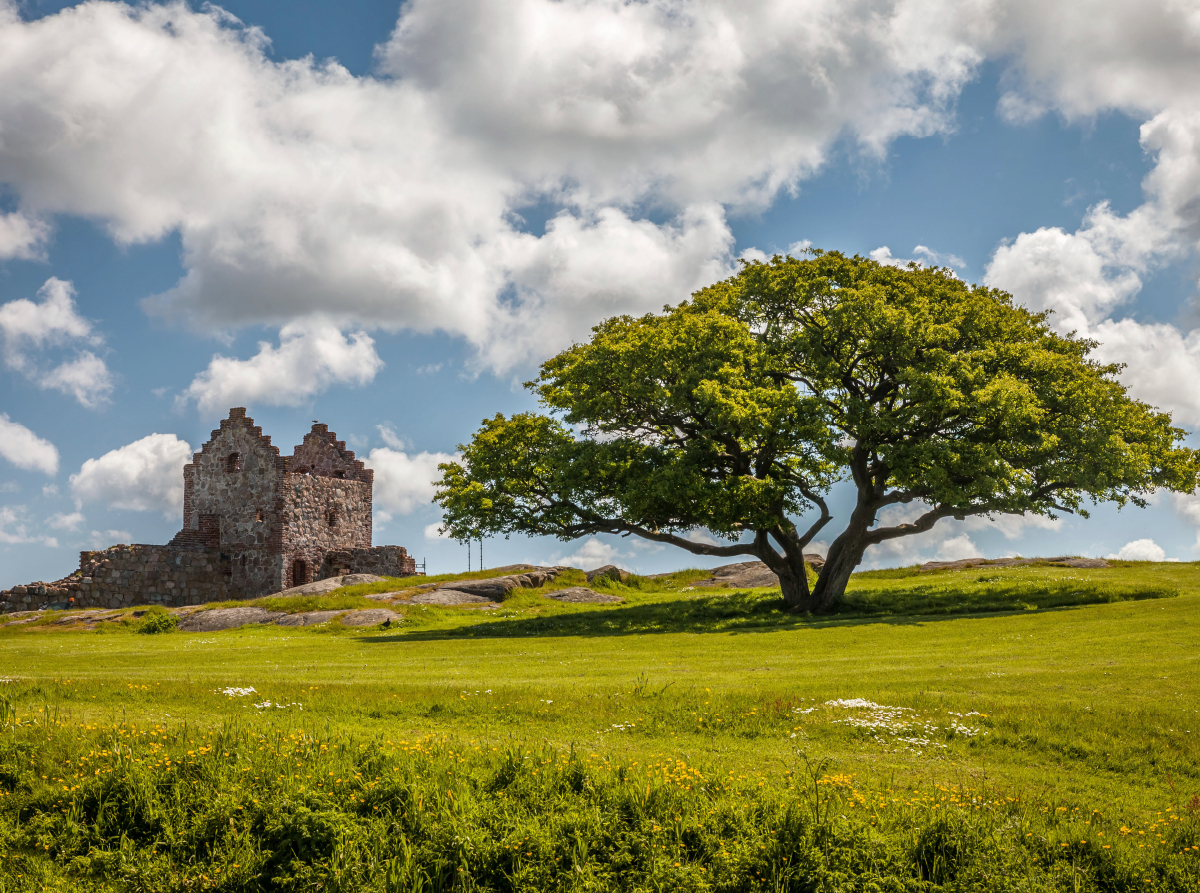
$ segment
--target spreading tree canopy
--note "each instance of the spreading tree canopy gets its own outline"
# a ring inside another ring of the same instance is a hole
[[[455,539],[516,532],[570,539],[598,533],[631,534],[707,556],[757,556],[777,574],[789,606],[822,613],[834,609],[868,546],[929,530],[942,518],[977,515],[1080,513],[1095,501],[1142,504],[1157,487],[1189,492],[1197,486],[1200,454],[1181,445],[1185,432],[1173,426],[1168,415],[1130,397],[1116,377],[1121,368],[1088,358],[1097,343],[1051,332],[1046,313],[1030,313],[1003,291],[966,284],[945,269],[893,268],[865,258],[813,251],[804,257],[745,263],[739,273],[656,315],[614,317],[595,327],[592,338],[548,360],[530,386],[553,415],[528,413],[485,420],[458,462],[444,464],[436,499],[445,510],[445,528]],[[802,550],[833,520],[826,496],[839,480],[852,481],[857,499],[810,591]],[[880,526],[881,509],[908,504],[911,521]],[[702,527],[719,539],[687,536]]]

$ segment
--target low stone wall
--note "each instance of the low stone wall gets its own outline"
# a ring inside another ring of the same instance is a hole
[[[76,608],[117,608],[135,605],[158,604],[171,607],[253,597],[267,593],[247,590],[238,556],[182,546],[136,545],[116,545],[105,550],[81,552],[80,569],[60,580],[49,583],[39,581],[0,592],[0,613],[41,609],[51,605]],[[380,546],[338,550],[326,554],[321,578],[335,576],[342,572],[376,574],[382,576],[406,576],[415,574],[415,562],[401,546]]]
[[[116,608],[139,604],[157,604],[177,606],[223,600],[245,596],[233,593],[219,553],[168,546],[135,544],[114,546],[102,551],[86,551],[81,553],[80,569],[67,577],[51,583],[33,583],[0,592],[0,611],[34,610],[54,604],[82,608]]]
[[[349,573],[373,574],[379,576],[396,577],[416,575],[415,559],[408,555],[404,547],[387,545],[379,546],[332,550],[326,554],[322,563],[320,574],[321,579]]]

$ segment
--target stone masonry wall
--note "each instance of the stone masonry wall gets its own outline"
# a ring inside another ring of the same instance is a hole
[[[36,610],[53,604],[81,608],[116,608],[139,604],[161,604],[165,606],[178,606],[223,600],[243,596],[231,592],[230,581],[217,554],[162,545],[117,545],[101,551],[86,551],[81,553],[80,569],[59,581],[18,586],[0,594],[0,612]]]
[[[279,591],[284,585],[281,556],[284,520],[282,482],[287,476],[287,461],[245,414],[244,409],[235,408],[185,469],[185,497],[183,529],[172,543],[192,545],[220,552],[231,566],[226,569],[246,597]]]
[[[326,554],[332,550],[369,548],[371,543],[372,484],[361,481],[290,473],[284,483],[283,552],[285,586],[296,585],[293,576],[293,564],[297,559],[306,562],[309,580],[319,579]]]
[[[234,408],[184,470],[183,527],[167,546],[120,545],[98,552],[82,552],[79,570],[58,581],[33,583],[0,592],[0,613],[49,607],[115,607],[148,603],[175,606],[269,594],[297,584],[292,575],[297,566],[308,582],[345,572],[398,576],[416,574],[415,561],[399,546],[372,547],[373,473],[323,424],[315,423],[291,457],[284,457],[241,408]]]
[[[345,573],[357,573],[394,577],[416,575],[416,560],[409,556],[404,547],[387,545],[365,548],[334,550],[326,554],[320,575],[321,579],[341,575]]]

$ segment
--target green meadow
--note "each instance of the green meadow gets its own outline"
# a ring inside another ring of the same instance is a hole
[[[151,612],[81,630],[56,615],[0,630],[0,890],[741,891],[1197,891],[1200,881],[1200,564],[1120,564],[1093,571],[1041,565],[922,573],[912,569],[856,574],[841,614],[817,619],[785,613],[778,591],[696,588],[699,571],[600,587],[626,599],[618,606],[559,604],[544,595],[583,580],[570,572],[542,590],[519,590],[496,611],[397,604],[404,619],[385,628],[255,626],[215,633],[182,633]],[[263,600],[274,611],[380,606],[366,597],[402,584],[373,584],[315,598]]]

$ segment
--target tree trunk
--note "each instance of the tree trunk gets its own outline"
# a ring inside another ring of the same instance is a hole
[[[813,613],[831,613],[836,609],[843,599],[846,587],[854,570],[861,562],[868,544],[864,531],[848,529],[833,542],[827,555],[826,560],[812,594]]]
[[[790,610],[811,611],[811,596],[806,569],[803,558],[803,549],[798,538],[794,536],[794,528],[781,532],[779,539],[785,551],[781,554],[769,544],[764,533],[760,531],[756,538],[755,553],[779,579],[782,593],[785,603]]]
[[[775,571],[780,580],[781,590],[785,603],[789,609],[800,611],[811,611],[811,594],[808,583],[807,573],[802,560],[798,571],[791,567],[792,562],[785,560],[786,566]]]

